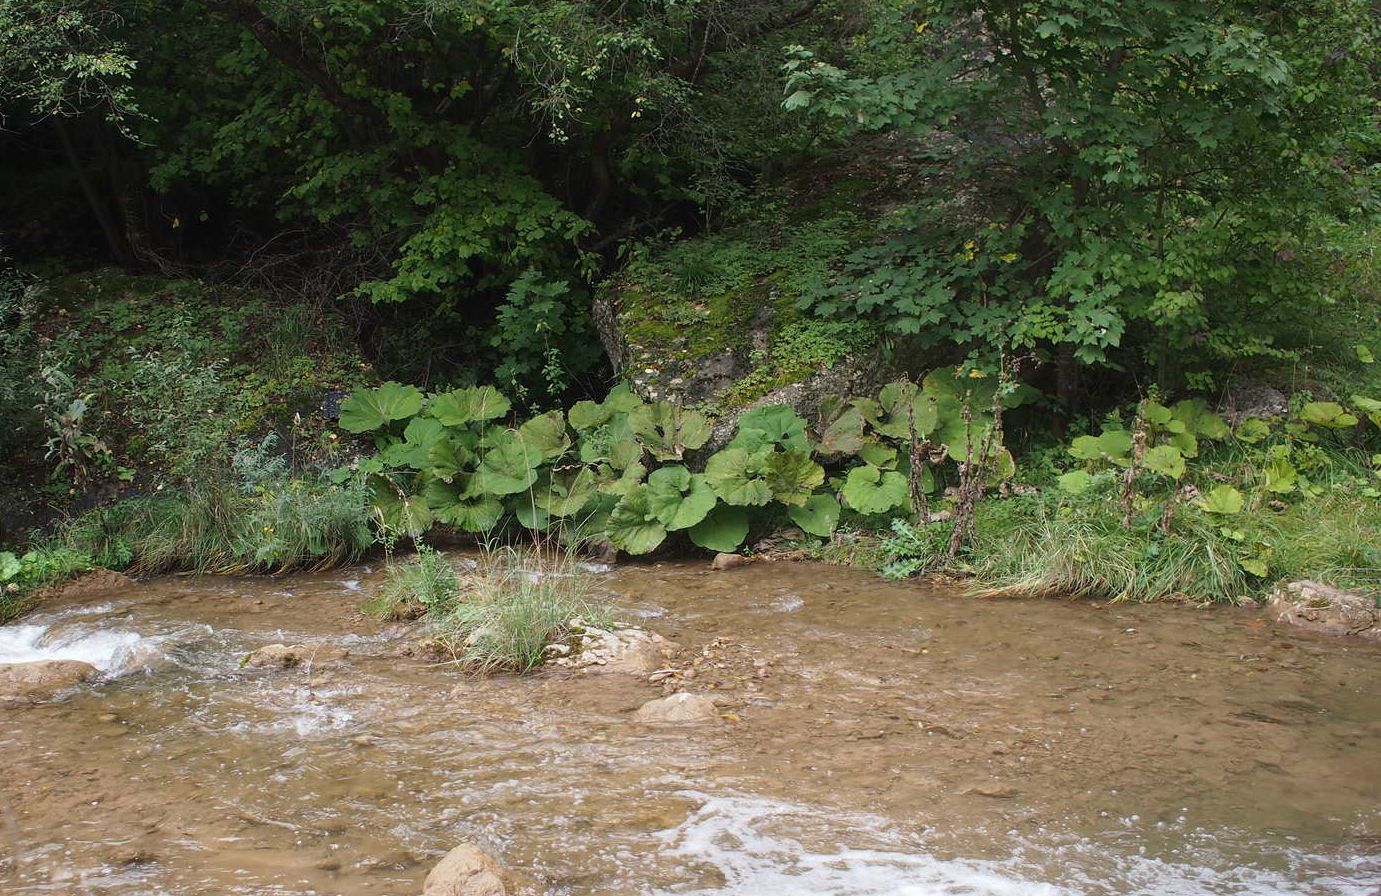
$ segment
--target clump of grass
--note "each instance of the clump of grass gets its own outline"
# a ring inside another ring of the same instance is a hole
[[[180,493],[134,499],[93,511],[68,526],[62,538],[68,546],[94,559],[97,564],[140,574],[155,574],[180,570],[226,574],[327,568],[358,559],[374,542],[368,499],[362,489],[335,486],[313,479],[284,479],[250,494],[228,483],[208,482]]]
[[[487,552],[472,575],[462,583],[460,598],[448,611],[434,616],[434,626],[441,641],[449,646],[461,667],[482,673],[504,671],[527,672],[543,664],[548,645],[564,642],[574,633],[570,621],[579,618],[592,625],[608,625],[609,611],[592,598],[592,575],[566,556],[534,548],[505,548]]]
[[[445,616],[455,605],[461,595],[461,582],[456,570],[447,557],[428,546],[419,544],[417,553],[410,558],[390,565],[384,581],[375,597],[363,604],[361,609],[368,615],[381,619],[410,620],[429,614],[439,618]]]
[[[1126,527],[1116,502],[1093,496],[1077,500],[1049,490],[1038,496],[986,500],[978,506],[974,542],[954,561],[944,551],[949,524],[917,525],[898,520],[883,544],[889,557],[882,574],[897,578],[941,570],[970,575],[974,593],[1031,596],[1059,595],[1135,601],[1182,600],[1197,602],[1231,602],[1264,596],[1278,580],[1310,579],[1348,589],[1381,595],[1381,502],[1341,481],[1329,493],[1296,503],[1258,506],[1247,512],[1216,519],[1184,504],[1175,509],[1168,532],[1161,527],[1162,505],[1153,504]]]
[[[1150,522],[1125,528],[1116,507],[1106,503],[1060,508],[1047,506],[1043,501],[992,501],[980,507],[975,540],[964,560],[964,570],[974,576],[976,592],[1035,596],[1064,595],[1138,601],[1177,600],[1232,602],[1253,591],[1236,557],[1238,546],[1224,538],[1211,523],[1188,516],[1177,519],[1169,534]]]

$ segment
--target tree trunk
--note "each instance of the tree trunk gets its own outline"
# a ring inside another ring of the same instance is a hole
[[[54,117],[53,121],[62,149],[70,164],[91,210],[103,233],[112,256],[116,263],[127,269],[132,269],[136,266],[134,257],[117,222],[110,206],[101,195],[78,154],[65,121],[60,117]]]

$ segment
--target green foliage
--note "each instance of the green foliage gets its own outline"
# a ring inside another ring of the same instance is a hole
[[[389,382],[372,389],[358,389],[342,403],[339,422],[342,428],[353,433],[361,433],[378,429],[390,422],[410,418],[421,410],[423,399],[422,392],[413,386],[405,386],[396,382]],[[442,414],[448,412],[455,401],[445,402],[447,396],[443,396]]]
[[[869,463],[850,470],[841,493],[845,501],[857,512],[868,515],[887,513],[904,505],[907,500],[908,492],[906,476],[894,471],[883,472]]]
[[[697,545],[723,551],[738,549],[754,526],[778,523],[784,514],[812,535],[830,536],[844,512],[841,497],[853,514],[875,515],[909,508],[914,494],[936,490],[937,472],[953,456],[957,473],[972,443],[985,438],[990,462],[1011,459],[998,443],[991,409],[974,408],[975,393],[989,403],[998,399],[997,385],[970,380],[971,386],[939,370],[918,387],[909,383],[885,386],[880,398],[843,402],[820,423],[829,448],[817,443],[806,421],[786,406],[764,406],[744,413],[728,446],[706,457],[702,473],[676,461],[707,443],[712,427],[703,415],[666,402],[644,403],[623,386],[600,402],[578,401],[567,414],[552,410],[515,425],[499,418],[511,405],[489,386],[427,395],[392,384],[356,392],[342,412],[347,429],[366,419],[377,453],[332,474],[335,481],[364,483],[383,537],[422,536],[434,521],[476,534],[493,534],[509,522],[576,541],[608,539],[617,549],[639,555],[658,549],[673,533],[683,532]],[[912,444],[913,404],[922,407],[923,448]],[[913,446],[929,459],[912,470]],[[1012,473],[999,462],[989,471],[1003,477]],[[410,418],[393,409],[405,399]],[[825,463],[843,476],[830,478]]]
[[[826,494],[816,494],[811,496],[802,505],[794,505],[788,508],[788,513],[792,522],[808,534],[826,538],[831,535],[838,524],[841,512],[839,501],[834,496]]]
[[[949,564],[948,549],[952,527],[945,524],[914,524],[900,518],[892,520],[891,534],[882,539],[881,548],[887,558],[879,571],[885,578],[898,579],[907,578],[942,569]]]
[[[58,367],[49,366],[40,371],[45,386],[39,407],[44,425],[51,435],[46,443],[46,458],[55,462],[53,475],[69,472],[76,486],[81,489],[112,466],[111,452],[104,442],[89,431],[87,416],[94,393],[78,395],[72,377]]]
[[[0,97],[0,101],[40,120],[52,116],[76,116],[92,110],[100,113],[122,128],[138,113],[130,82],[136,63],[115,35],[121,25],[118,13],[94,3],[75,4],[48,0],[0,0]]]
[[[899,132],[922,146],[909,160],[917,175],[877,239],[854,248],[832,278],[802,298],[803,305],[826,319],[871,319],[929,345],[1067,352],[1084,365],[1139,366],[1161,382],[1205,382],[1215,369],[1234,359],[1279,357],[1298,325],[1330,300],[1319,292],[1338,222],[1357,221],[1374,205],[1367,165],[1377,146],[1369,98],[1375,95],[1376,16],[1366,0],[1308,5],[1285,15],[1258,5],[1060,0],[1002,6],[964,1],[919,9],[874,5],[863,14],[871,26],[852,47],[788,52],[785,107],[830,128]]]
[[[750,527],[749,515],[744,508],[727,504],[720,504],[715,507],[706,518],[690,530],[690,537],[695,544],[705,549],[720,552],[734,552],[742,545],[748,534]]]

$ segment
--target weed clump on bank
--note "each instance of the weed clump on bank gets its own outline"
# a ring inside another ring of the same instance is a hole
[[[362,489],[331,484],[311,477],[286,478],[256,488],[252,494],[225,483],[208,483],[180,492],[134,499],[98,509],[79,518],[57,536],[67,546],[90,557],[96,565],[147,575],[179,570],[224,574],[322,569],[356,560],[375,542],[368,499]]]

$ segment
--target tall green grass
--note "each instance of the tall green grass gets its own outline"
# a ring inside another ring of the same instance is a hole
[[[95,563],[140,574],[188,571],[225,574],[326,568],[358,559],[374,542],[368,497],[362,489],[336,486],[313,478],[286,478],[251,495],[229,484],[206,482],[179,493],[133,499],[87,513],[59,534],[60,541],[92,558]]]
[[[450,608],[433,613],[433,626],[440,640],[450,648],[459,666],[480,673],[505,671],[528,672],[544,663],[548,645],[564,642],[575,634],[570,623],[578,618],[595,625],[607,625],[610,617],[607,606],[592,596],[593,577],[569,556],[538,547],[488,549],[482,556],[476,569],[462,580],[459,597]]]
[[[413,619],[429,614],[442,616],[455,606],[461,594],[460,578],[448,557],[425,545],[419,545],[417,554],[409,558],[390,563],[378,593],[360,608],[367,614],[377,619]]]
[[[1135,601],[1178,600],[1197,602],[1230,602],[1263,597],[1278,580],[1309,579],[1381,595],[1381,500],[1341,488],[1296,504],[1258,507],[1247,513],[1217,519],[1183,504],[1174,512],[1169,532],[1161,531],[1157,506],[1124,527],[1121,509],[1113,498],[1076,500],[1048,491],[1038,496],[987,500],[978,506],[974,542],[954,561],[944,555],[949,531],[946,523],[918,527],[902,522],[883,544],[892,556],[883,573],[897,577],[942,570],[968,574],[974,593],[1031,596],[1061,595]],[[1266,575],[1250,573],[1251,559],[1266,563]]]

